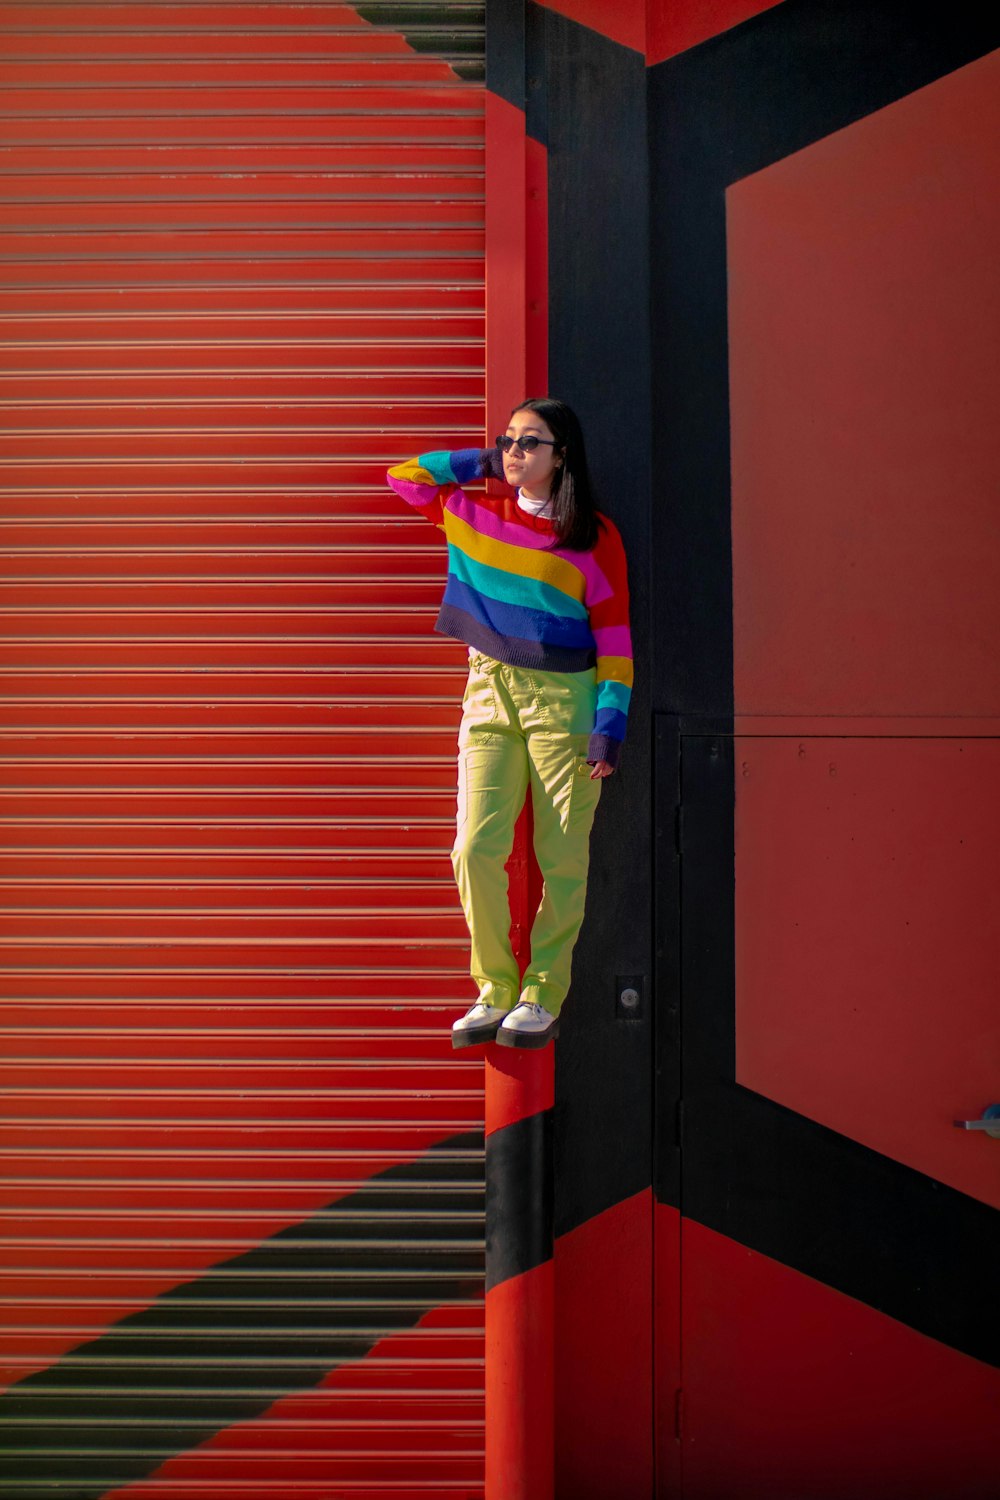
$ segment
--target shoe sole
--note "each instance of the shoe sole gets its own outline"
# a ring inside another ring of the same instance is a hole
[[[453,1048],[460,1048],[484,1043],[493,1040],[502,1024],[502,1020],[475,1028],[469,1028],[452,1032],[452,1042]]]
[[[505,1029],[502,1022],[496,1036],[497,1043],[501,1045],[531,1049],[541,1049],[552,1039],[559,1035],[559,1022],[558,1018],[542,1033],[523,1033]]]

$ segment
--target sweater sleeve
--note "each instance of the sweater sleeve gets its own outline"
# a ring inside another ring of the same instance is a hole
[[[468,449],[431,451],[393,466],[387,472],[387,480],[390,486],[419,513],[439,527],[443,526],[443,508],[449,492],[464,483],[474,482],[489,477],[504,477],[497,449]]]
[[[590,627],[596,643],[597,693],[595,720],[588,748],[588,762],[593,764],[602,759],[616,768],[625,734],[633,681],[633,654],[630,630],[627,564],[623,543],[616,527],[604,517],[605,526],[593,555],[603,582],[597,585],[597,596],[589,608]]]

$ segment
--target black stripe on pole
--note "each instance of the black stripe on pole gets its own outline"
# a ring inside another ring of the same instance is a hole
[[[552,1179],[552,1109],[548,1109],[527,1116],[486,1136],[486,1292],[494,1286],[550,1260],[553,1252]]]

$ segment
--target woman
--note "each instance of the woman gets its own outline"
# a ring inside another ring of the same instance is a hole
[[[468,645],[469,668],[459,740],[457,832],[451,858],[471,938],[471,972],[480,997],[451,1028],[455,1048],[495,1039],[506,1046],[541,1047],[558,1034],[560,1009],[569,987],[572,955],[584,914],[591,829],[602,783],[617,767],[633,680],[626,561],[619,532],[595,507],[580,424],[569,406],[549,397],[519,403],[495,449],[428,452],[388,470],[390,486],[445,533],[450,556],[447,583],[435,629]],[[522,982],[512,950],[506,863],[528,783],[532,792],[534,849],[545,884],[532,931],[531,959]],[[517,496],[467,495],[459,486],[486,477],[504,478]]]

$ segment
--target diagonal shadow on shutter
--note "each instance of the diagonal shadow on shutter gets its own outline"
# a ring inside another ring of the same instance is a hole
[[[21,1381],[0,1398],[6,1433],[21,1432],[5,1444],[5,1482],[16,1480],[22,1492],[69,1481],[76,1500],[104,1495],[110,1487],[144,1475],[172,1455],[194,1446],[222,1425],[245,1421],[265,1411],[281,1396],[318,1384],[336,1366],[366,1357],[387,1334],[412,1329],[433,1306],[482,1294],[482,1133],[472,1133],[437,1146],[415,1162],[386,1169],[330,1209],[283,1230],[261,1245],[167,1292],[149,1307],[124,1317],[98,1338]],[[467,1433],[459,1432],[449,1461],[456,1470],[471,1454]],[[72,1432],[72,1461],[58,1468],[51,1449],[65,1442]],[[156,1370],[156,1387],[140,1376]]]

